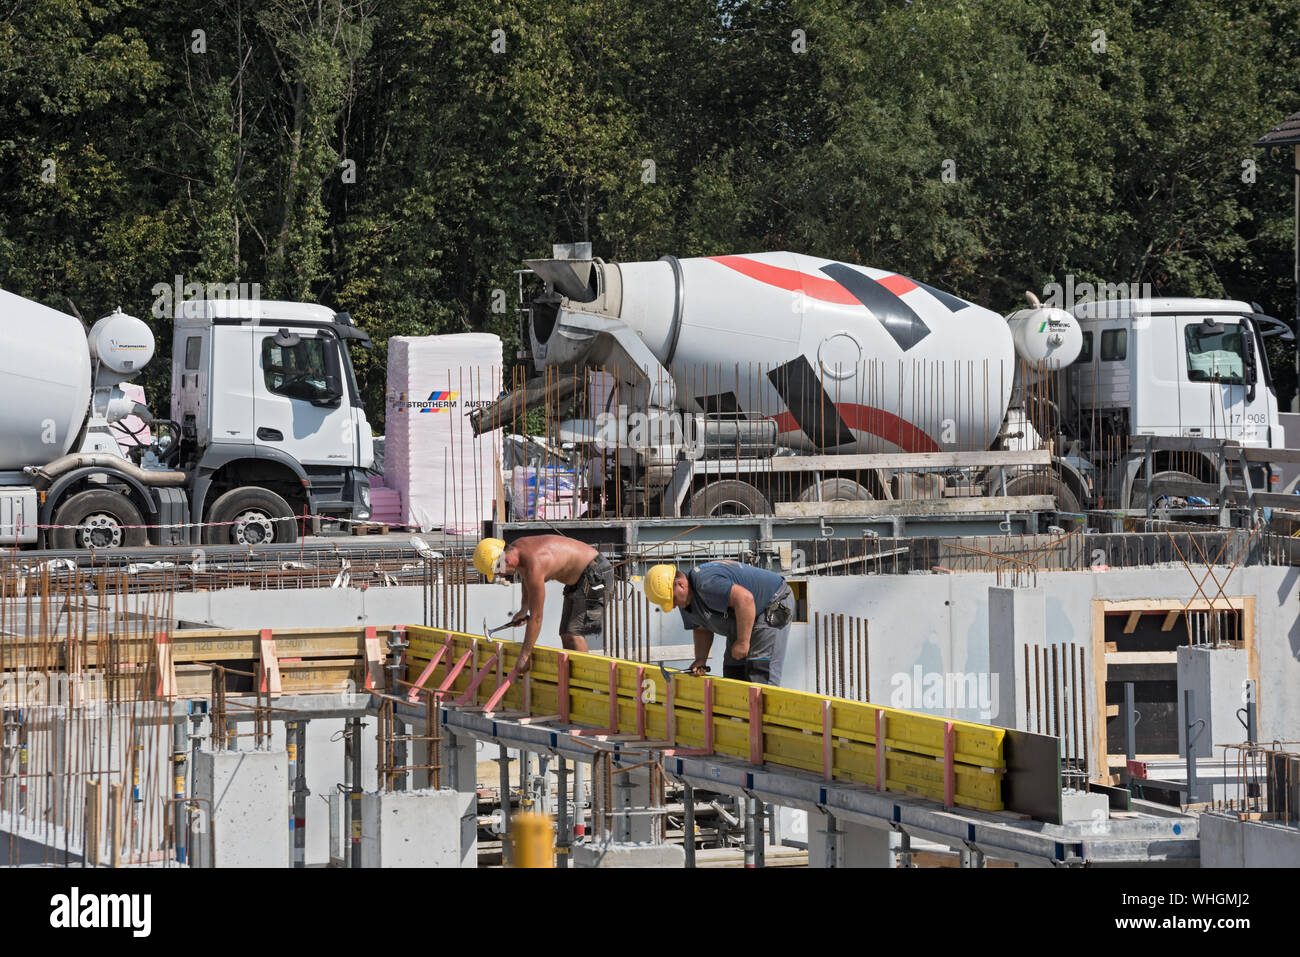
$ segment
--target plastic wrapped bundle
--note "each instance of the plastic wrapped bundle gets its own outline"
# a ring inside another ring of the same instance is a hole
[[[501,392],[503,344],[497,335],[473,333],[422,337],[394,337],[388,340],[387,415],[384,484],[401,495],[403,523],[426,531],[439,528],[459,533],[476,531],[491,516],[499,448],[499,432],[474,438],[466,416],[472,409],[493,402]]]
[[[541,468],[520,466],[512,470],[515,519],[543,519],[556,520],[576,517],[575,504],[576,475],[572,469],[558,468]]]

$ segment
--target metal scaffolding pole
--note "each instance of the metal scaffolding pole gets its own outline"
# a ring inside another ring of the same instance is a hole
[[[684,783],[683,790],[684,818],[683,829],[684,835],[685,867],[692,868],[696,867],[695,823],[695,803],[694,786]]]
[[[397,694],[404,671],[405,651],[409,644],[404,630],[394,629],[388,639],[389,663],[387,667],[389,674],[388,686],[392,694]],[[407,762],[406,723],[397,718],[395,710],[392,725],[393,742],[392,751],[393,758],[392,763],[394,769],[405,769]],[[399,791],[406,790],[407,771],[403,770],[389,770],[392,775],[392,790]]]
[[[834,868],[838,866],[839,832],[836,827],[836,820],[834,815],[827,813],[826,818],[825,868]]]
[[[901,868],[912,868],[913,866],[910,834],[908,832],[899,830],[900,840],[898,855],[898,866]]]
[[[293,867],[305,869],[306,820],[307,800],[311,793],[307,787],[306,768],[306,754],[307,720],[295,722],[297,760],[293,796],[293,807],[294,825],[293,832]]]
[[[290,862],[291,866],[297,867],[297,840],[296,829],[297,825],[296,810],[297,803],[296,792],[298,777],[298,748],[297,722],[289,721],[285,723],[286,751],[288,762],[288,781],[290,796],[290,806],[288,826],[290,838]]]
[[[358,868],[362,867],[361,845],[362,749],[362,722],[358,717],[350,720],[351,728],[346,739],[350,752],[347,757],[351,767],[351,791],[349,795],[351,848],[351,867]]]
[[[568,812],[569,803],[568,792],[568,781],[569,777],[568,764],[565,758],[559,756],[556,770],[557,782],[557,825],[556,866],[561,869],[568,869],[570,848],[572,843]]]
[[[573,834],[574,844],[582,841],[585,835],[585,784],[584,779],[585,763],[581,761],[575,761],[574,766],[573,793],[574,812],[573,817]]]
[[[509,863],[509,843],[511,800],[508,751],[505,745],[500,745],[497,761],[499,765],[499,781],[501,818],[502,858],[503,865]]]
[[[189,830],[187,826],[181,834],[181,802],[185,796],[186,787],[188,748],[186,725],[186,715],[177,715],[173,724],[173,798],[177,802],[174,806],[172,838],[177,862],[184,865],[186,856],[186,840]]]

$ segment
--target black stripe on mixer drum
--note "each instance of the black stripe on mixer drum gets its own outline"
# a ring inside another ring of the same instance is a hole
[[[736,393],[729,391],[711,395],[697,396],[696,403],[700,411],[707,414],[737,414],[740,410]]]
[[[924,290],[944,304],[950,311],[955,312],[959,311],[972,305],[972,304],[955,296],[915,280],[911,280],[915,285]]]
[[[854,442],[853,434],[843,419],[806,356],[802,355],[768,372],[768,377],[786,405],[798,426],[816,447],[824,449],[837,447]]]
[[[862,303],[882,325],[903,351],[907,351],[930,334],[930,330],[918,314],[913,311],[899,296],[866,275],[842,263],[834,263],[821,267],[821,271],[831,277]]]

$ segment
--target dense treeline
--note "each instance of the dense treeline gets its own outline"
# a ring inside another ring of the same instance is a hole
[[[630,259],[787,249],[895,269],[1006,312],[1050,281],[1149,282],[1160,293],[1240,296],[1291,319],[1291,179],[1261,162],[1255,178],[1243,164],[1260,156],[1250,144],[1300,103],[1300,0],[959,0],[903,2],[664,0],[0,0],[0,286],[64,309],[69,298],[89,317],[117,307],[148,317],[156,282],[260,282],[262,298],[314,299],[351,312],[381,346],[359,366],[370,415],[382,429],[385,337],[484,328],[514,339],[513,315],[492,312],[495,288],[514,306],[513,268],[558,241],[590,239],[601,257]],[[154,404],[166,408],[167,367],[156,361],[147,381]],[[151,316],[166,356],[171,328]],[[1288,393],[1294,373],[1274,366]]]

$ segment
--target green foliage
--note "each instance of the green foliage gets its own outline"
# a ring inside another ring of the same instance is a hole
[[[264,296],[321,301],[352,313],[378,346],[354,358],[371,419],[382,430],[387,337],[490,329],[515,350],[515,315],[492,312],[494,289],[514,308],[516,268],[557,241],[590,240],[603,258],[634,259],[787,249],[895,269],[1007,312],[1050,281],[1149,282],[1162,295],[1233,295],[1291,319],[1292,180],[1262,162],[1255,183],[1242,182],[1242,161],[1260,158],[1252,142],[1300,104],[1300,0],[1073,0],[951,0],[947,2],[768,0],[214,0],[24,0],[0,25],[0,163],[8,179],[0,201],[0,286],[63,309],[70,297],[89,319],[118,305],[148,318],[154,283],[256,281]],[[168,364],[156,361],[144,380],[155,406],[167,407]],[[1271,349],[1281,392],[1295,389],[1291,355]],[[169,322],[151,318],[167,355]]]

